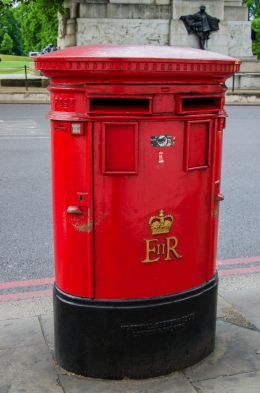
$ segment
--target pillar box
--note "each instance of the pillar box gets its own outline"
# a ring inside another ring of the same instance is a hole
[[[153,46],[83,46],[63,50],[40,56],[35,59],[37,69],[50,78],[51,109],[53,203],[55,260],[54,312],[55,326],[55,355],[59,365],[72,372],[93,377],[120,379],[124,377],[143,378],[165,374],[192,365],[213,351],[215,338],[217,285],[216,258],[219,204],[223,197],[220,189],[222,137],[226,114],[224,107],[225,80],[239,70],[239,60],[222,55],[195,49]]]

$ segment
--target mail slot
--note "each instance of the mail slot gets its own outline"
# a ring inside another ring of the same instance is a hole
[[[154,46],[86,46],[66,49],[39,56],[35,59],[37,69],[50,78],[51,110],[53,201],[55,266],[54,306],[55,334],[55,356],[61,366],[72,372],[88,376],[114,379],[154,377],[187,367],[197,362],[213,351],[215,338],[217,285],[216,258],[219,204],[223,198],[221,191],[221,163],[222,137],[226,114],[224,107],[225,80],[239,69],[239,62],[235,59],[206,51]]]
[[[205,96],[201,94],[194,96],[177,96],[177,113],[182,114],[192,114],[201,113],[202,110],[205,113],[215,113],[219,111],[223,106],[223,98],[220,96],[215,96],[213,95],[209,96]]]
[[[151,99],[147,98],[136,98],[116,97],[118,98],[110,97],[94,97],[89,99],[89,108],[91,113],[110,114],[121,114],[126,115],[138,113],[151,113]]]

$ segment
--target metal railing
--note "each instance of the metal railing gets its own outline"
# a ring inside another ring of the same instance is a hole
[[[33,62],[31,67],[31,65],[27,65],[16,67],[0,67],[0,78],[1,76],[1,75],[14,74],[24,75],[24,78],[26,91],[28,91],[29,85],[29,80],[28,75],[39,76],[41,76],[40,72],[36,70],[35,71],[34,64]],[[1,70],[2,71],[4,72],[1,73]]]

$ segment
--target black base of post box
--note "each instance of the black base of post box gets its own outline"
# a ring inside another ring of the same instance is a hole
[[[215,338],[217,291],[217,275],[212,280],[197,288],[174,295],[148,299],[117,301],[102,301],[79,298],[63,293],[54,286],[55,353],[57,362],[65,369],[74,373],[92,377],[113,379],[132,378],[147,378],[167,374],[175,370],[179,370],[196,363],[213,351]]]

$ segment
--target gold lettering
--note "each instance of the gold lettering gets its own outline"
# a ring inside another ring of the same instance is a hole
[[[157,255],[160,255],[161,254],[162,244],[158,244],[157,247]]]
[[[145,239],[146,245],[146,258],[141,262],[148,263],[155,262],[159,260],[161,258],[159,257],[152,259],[151,258],[150,254],[152,253],[156,254],[156,245],[153,247],[149,245],[153,242],[158,243],[158,239]]]
[[[165,243],[163,243],[162,246],[162,254],[165,254]]]
[[[178,241],[176,237],[170,237],[166,238],[166,258],[163,260],[171,260],[171,251],[177,259],[179,259],[183,257],[178,253],[176,249],[178,245]],[[171,243],[173,240],[174,244]]]

